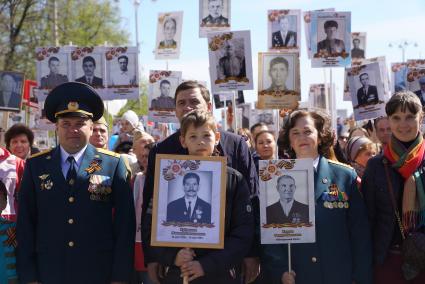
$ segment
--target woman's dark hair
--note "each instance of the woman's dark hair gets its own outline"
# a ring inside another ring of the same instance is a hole
[[[133,144],[131,141],[125,141],[120,143],[119,143],[114,150],[114,152],[122,154],[122,153],[127,154],[129,153],[132,148]]]
[[[6,148],[9,149],[10,147],[10,141],[17,136],[23,134],[27,136],[30,146],[30,148],[33,144],[34,140],[34,135],[31,129],[25,125],[20,123],[19,123],[12,126],[7,130],[5,134],[5,138]]]
[[[263,130],[256,134],[254,141],[256,146],[257,144],[257,140],[259,136],[265,133],[267,133],[273,136],[273,137],[276,141],[275,134],[273,131],[267,130]]]
[[[387,116],[391,116],[393,114],[400,108],[401,112],[405,112],[407,108],[411,113],[416,114],[422,111],[422,105],[420,100],[418,96],[414,93],[410,91],[404,91],[406,90],[395,93],[386,104],[385,109]]]
[[[278,141],[278,146],[285,152],[289,154],[290,158],[296,158],[296,154],[290,145],[289,132],[295,125],[298,119],[304,117],[310,117],[313,119],[315,127],[318,133],[318,139],[319,143],[318,148],[318,153],[326,158],[330,158],[330,149],[333,145],[335,136],[334,132],[331,129],[331,125],[329,116],[321,112],[317,111],[311,111],[300,110],[292,112],[289,116],[287,120],[283,127],[282,131],[280,133]]]

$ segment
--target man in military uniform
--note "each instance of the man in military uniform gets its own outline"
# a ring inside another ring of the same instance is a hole
[[[69,81],[67,76],[65,75],[59,74],[59,69],[60,63],[59,58],[53,56],[49,58],[48,62],[48,66],[50,70],[49,74],[41,78],[40,88],[44,89],[52,89],[57,86],[61,84]]]
[[[344,41],[341,40],[336,38],[335,37],[338,28],[338,24],[337,22],[333,20],[329,20],[324,23],[324,30],[326,34],[326,39],[322,40],[323,41],[318,42],[317,48],[317,52],[324,52],[329,56],[333,56],[336,54],[340,53],[345,52],[345,46]]]
[[[88,142],[93,130],[93,121],[100,119],[103,112],[103,102],[94,89],[87,84],[76,82],[69,82],[58,86],[50,92],[45,101],[46,117],[55,123],[59,144],[56,148],[34,155],[27,161],[19,195],[19,210],[17,228],[17,237],[20,248],[17,253],[17,269],[20,283],[66,284],[85,283],[95,284],[124,283],[128,282],[133,267],[134,251],[135,219],[132,193],[128,180],[130,176],[122,157],[112,152],[91,146]]]
[[[169,96],[170,92],[171,83],[167,80],[162,80],[160,83],[160,89],[161,95],[157,98],[152,100],[151,105],[151,109],[154,110],[163,110],[161,109],[170,110],[174,110],[175,106],[174,100],[173,98]]]
[[[202,26],[228,26],[228,19],[222,16],[223,4],[223,0],[208,0],[208,7],[209,15],[203,19],[202,20]]]
[[[294,31],[289,30],[290,25],[289,20],[287,16],[284,16],[280,17],[278,21],[279,21],[280,30],[277,31],[272,33],[272,47],[280,48],[283,47],[296,47],[297,45],[297,33]]]
[[[272,81],[270,87],[265,90],[269,92],[278,91],[283,91],[287,90],[286,82],[288,77],[289,66],[288,61],[283,57],[279,56],[274,58],[270,61],[268,73]]]
[[[89,140],[89,143],[93,145],[94,147],[107,149],[108,141],[108,124],[103,116],[98,120],[93,122],[93,133]]]
[[[235,47],[233,42],[227,39],[224,43],[223,48],[224,52],[224,56],[220,58],[218,63],[217,70],[217,79],[222,80],[231,77],[242,78],[246,77],[245,59],[243,55],[241,56],[237,55],[236,52]]]
[[[364,50],[360,48],[360,39],[358,38],[354,38],[352,42],[353,42],[353,46],[354,46],[352,50],[351,51],[351,55],[353,59],[364,59],[365,57]]]

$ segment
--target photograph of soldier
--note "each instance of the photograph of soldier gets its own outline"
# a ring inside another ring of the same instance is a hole
[[[175,106],[174,98],[170,97],[171,84],[169,80],[163,79],[165,80],[161,80],[159,86],[160,96],[156,98],[151,101],[151,109],[154,110],[174,110]]]
[[[292,224],[301,223],[309,223],[309,210],[308,205],[302,203],[295,200],[294,196],[296,189],[296,181],[292,176],[288,175],[281,175],[277,180],[276,189],[279,194],[279,199],[277,202],[270,205],[266,207],[266,219],[268,224],[276,223],[277,224],[294,223]]]
[[[95,76],[96,63],[95,59],[91,56],[85,56],[83,59],[82,63],[82,67],[84,74],[85,75],[80,77],[75,80],[75,81],[85,83],[95,87],[103,86],[103,79],[99,77]]]
[[[361,49],[360,46],[361,42],[360,38],[355,38],[352,40],[353,44],[353,48],[351,51],[351,57],[355,59],[363,59],[365,58],[365,54],[364,49]]]
[[[425,76],[422,76],[419,80],[420,89],[414,92],[420,99],[422,106],[425,106]]]
[[[297,36],[296,27],[292,26],[291,27],[291,23],[296,23],[296,16],[294,15],[290,15],[288,16],[283,16],[279,17],[278,21],[279,23],[279,30],[273,32],[272,35],[272,47],[296,47],[297,45]]]
[[[122,86],[133,85],[137,83],[136,79],[136,75],[130,73],[128,67],[129,61],[129,57],[126,55],[121,55],[117,58],[117,62],[119,67],[119,71],[111,74],[111,85],[116,86]]]
[[[225,0],[203,0],[203,5],[205,5],[207,1],[208,13],[209,13],[206,17],[202,19],[201,26],[209,26],[214,27],[227,26],[229,23],[228,18],[224,17],[223,14],[224,3],[222,2]]]
[[[360,106],[364,106],[370,104],[375,104],[379,102],[379,100],[377,88],[375,85],[370,85],[369,82],[369,74],[367,73],[361,73],[359,77],[360,82],[362,86],[362,87],[357,90],[357,97],[358,105]]]
[[[287,83],[288,76],[289,72],[289,66],[288,62],[284,57],[280,56],[279,56],[272,59],[269,64],[268,72],[262,74],[268,74],[271,79],[271,83],[270,86],[265,90],[268,92],[283,91],[288,90]]]
[[[8,72],[0,72],[0,109],[4,108],[20,110],[22,98],[22,88],[23,74],[20,74]]]
[[[334,20],[328,20],[324,22],[324,30],[323,30],[326,35],[326,38],[318,42],[317,47],[317,52],[319,53],[320,52],[324,53],[328,56],[332,56],[340,53],[345,52],[345,46],[344,41],[337,38],[338,30],[338,22]],[[344,31],[344,29],[341,30]]]
[[[245,56],[244,54],[243,39],[240,43],[235,39],[232,40],[226,40],[223,45],[222,49],[224,55],[219,58],[217,68],[217,79],[222,80],[226,79],[230,77],[235,78],[246,78]],[[238,45],[235,44],[238,43]]]
[[[59,74],[61,63],[58,57],[53,56],[49,58],[48,63],[48,67],[50,71],[48,75],[42,77],[41,80],[40,84],[40,88],[45,89],[52,89],[58,85],[69,81],[67,75],[65,75]]]
[[[183,222],[204,223],[211,224],[211,207],[210,203],[201,199],[198,195],[200,188],[202,188],[202,183],[199,175],[193,172],[189,172],[183,176],[183,186],[184,196],[180,198],[170,202],[167,206],[167,222]]]
[[[171,17],[167,17],[164,22],[163,25],[163,31],[162,36],[163,40],[159,42],[159,49],[170,48],[174,49],[177,47],[177,43],[174,39],[174,38],[176,34],[177,23],[175,18]]]

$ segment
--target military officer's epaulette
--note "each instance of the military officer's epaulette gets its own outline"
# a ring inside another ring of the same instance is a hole
[[[330,160],[329,158],[328,162],[331,163],[345,167],[350,169],[354,169],[354,168],[347,164],[339,162],[340,161]]]
[[[34,158],[39,156],[43,156],[42,155],[50,153],[52,150],[53,149],[49,149],[42,151],[34,154],[30,156],[30,158]]]
[[[101,148],[97,148],[97,151],[104,154],[115,157],[120,158],[120,154],[119,154],[115,152],[111,151]]]

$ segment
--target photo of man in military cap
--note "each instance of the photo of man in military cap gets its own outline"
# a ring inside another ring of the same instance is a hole
[[[94,89],[87,84],[76,82],[68,82],[58,86],[49,93],[45,102],[46,117],[55,124],[58,141],[58,147],[32,155],[27,161],[19,193],[19,212],[17,224],[17,238],[20,248],[17,252],[17,271],[21,283],[65,284],[86,283],[128,283],[133,269],[134,251],[135,217],[132,192],[129,182],[130,174],[123,157],[107,150],[96,148],[88,143],[93,131],[93,121],[98,121],[102,116],[104,109],[103,101]]]

